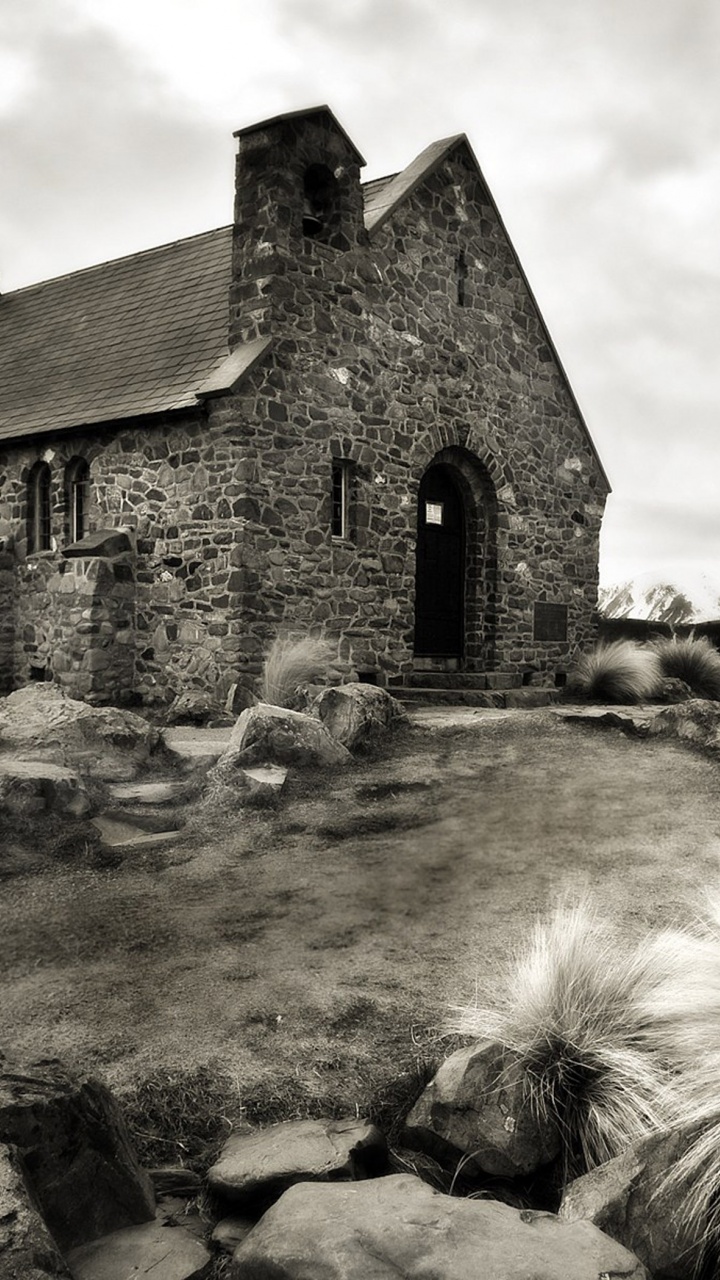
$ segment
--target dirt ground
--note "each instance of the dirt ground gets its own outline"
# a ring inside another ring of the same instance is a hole
[[[720,859],[720,793],[716,764],[672,742],[630,740],[618,732],[562,723],[549,711],[467,716],[466,726],[413,725],[394,738],[386,754],[339,771],[294,780],[280,809],[224,815],[168,848],[126,858],[117,866],[94,865],[85,857],[3,880],[0,1009],[4,1051],[25,1056],[58,1056],[123,1088],[162,1068],[220,1067],[238,1081],[239,1092],[261,1081],[295,1079],[306,1092],[343,1089],[350,1104],[366,1065],[436,1051],[449,1004],[471,1000],[477,987],[491,991],[498,964],[564,887],[592,889],[629,930],[688,917],[706,886],[717,884]]]

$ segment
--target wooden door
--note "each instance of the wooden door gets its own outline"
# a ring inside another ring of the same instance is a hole
[[[464,647],[465,539],[465,520],[462,496],[447,468],[437,464],[428,470],[422,480],[419,491],[416,566],[415,655],[443,658],[462,658]]]

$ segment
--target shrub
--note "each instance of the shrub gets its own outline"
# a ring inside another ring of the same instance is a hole
[[[496,1039],[519,1053],[527,1081],[527,1101],[536,1114],[554,1120],[563,1140],[565,1176],[574,1176],[619,1154],[632,1142],[668,1122],[675,1110],[668,1071],[644,1033],[646,1010],[666,975],[664,953],[624,946],[620,935],[586,903],[561,907],[546,924],[538,923],[526,949],[513,958],[492,1006],[456,1008],[452,1031]]]
[[[602,698],[615,703],[636,703],[652,699],[660,692],[663,676],[659,656],[652,647],[643,648],[631,640],[620,640],[609,643],[601,643],[592,651],[580,657],[570,678],[570,688],[588,697]]]
[[[337,661],[337,651],[327,640],[318,637],[289,635],[284,637],[278,636],[273,642],[264,663],[260,691],[260,701],[276,706],[290,707],[295,703],[302,688],[327,674],[329,668]]]
[[[658,656],[664,676],[677,678],[685,682],[697,697],[720,701],[720,654],[707,637],[696,637],[692,636],[682,638],[664,638],[654,641],[652,647]]]

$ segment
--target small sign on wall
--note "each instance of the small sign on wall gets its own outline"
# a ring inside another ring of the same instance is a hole
[[[443,525],[443,503],[426,502],[425,507],[425,514],[426,524]]]
[[[534,606],[534,616],[533,639],[537,641],[566,641],[568,612],[567,605],[554,603],[536,602]]]

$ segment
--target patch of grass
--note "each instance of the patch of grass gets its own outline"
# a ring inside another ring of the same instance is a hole
[[[228,1074],[209,1067],[200,1067],[193,1070],[159,1070],[122,1095],[120,1099],[135,1149],[142,1165],[149,1167],[178,1164],[203,1173],[216,1157],[222,1144],[242,1116],[242,1107],[236,1083]]]
[[[662,684],[663,672],[658,654],[653,648],[641,646],[629,640],[620,640],[609,643],[601,643],[588,653],[581,655],[570,675],[569,684],[570,691],[591,698],[595,698],[621,704],[632,704],[650,700],[658,695]]]
[[[261,679],[260,694],[261,701],[275,706],[291,708],[295,705],[299,695],[306,686],[315,683],[321,676],[326,676],[330,667],[337,662],[337,651],[330,642],[320,637],[287,635],[275,637],[264,663]]]
[[[653,642],[652,647],[659,659],[664,677],[678,678],[686,683],[697,697],[720,701],[720,654],[707,636],[696,637],[692,636],[681,638],[659,638]]]
[[[517,953],[508,967],[494,1003],[456,1009],[451,1029],[462,1034],[496,1039],[517,1052],[525,1072],[528,1103],[536,1114],[553,1120],[562,1138],[566,1180],[618,1155],[635,1140],[663,1126],[674,1116],[668,1074],[645,1035],[647,1010],[667,976],[663,955],[639,946],[631,949],[601,915],[584,904],[562,906],[547,923],[537,923],[528,946]]]

